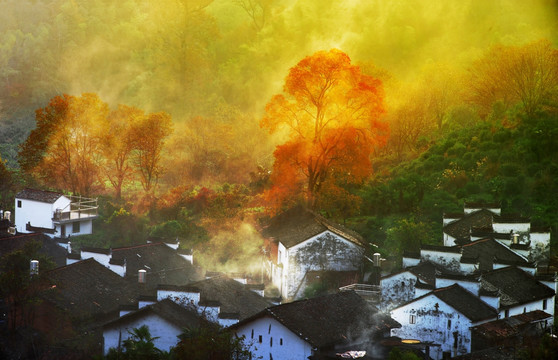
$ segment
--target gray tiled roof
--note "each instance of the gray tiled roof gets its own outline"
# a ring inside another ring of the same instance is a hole
[[[480,265],[480,270],[485,271],[492,270],[493,263],[500,261],[507,263],[509,262],[528,265],[528,261],[523,257],[511,250],[506,246],[491,238],[487,238],[478,240],[462,246],[462,256],[466,258],[477,258]]]
[[[530,312],[492,321],[473,327],[472,330],[478,334],[493,341],[499,339],[503,339],[515,336],[521,335],[521,332],[525,326],[538,321],[550,320],[553,316],[541,310],[536,310]]]
[[[187,328],[191,329],[198,328],[202,322],[201,318],[195,310],[186,308],[177,304],[169,299],[164,299],[154,304],[146,306],[136,311],[127,314],[119,318],[104,324],[105,328],[118,324],[126,323],[146,316],[150,314],[155,314],[180,328]]]
[[[36,201],[48,203],[53,203],[64,194],[56,192],[50,191],[40,190],[27,188],[16,194],[15,199],[23,199]]]
[[[507,308],[523,304],[534,301],[545,299],[553,296],[555,292],[528,273],[514,266],[510,266],[483,274],[481,278],[481,287],[487,291],[499,291],[501,297],[500,302],[502,308]]]
[[[356,339],[365,332],[374,335],[379,335],[393,328],[400,327],[400,324],[387,315],[380,313],[378,309],[369,304],[353,291],[344,291],[339,293],[310,299],[302,300],[270,307],[252,317],[231,327],[235,328],[253,319],[267,316],[275,318],[292,332],[308,342],[313,346],[319,348],[345,343],[350,339]]]
[[[105,316],[118,311],[120,305],[135,304],[137,295],[136,291],[121,277],[93,259],[88,259],[52,270],[45,274],[51,286],[50,290],[45,291],[42,296],[61,309],[72,319],[91,319],[100,320]]]
[[[64,266],[66,263],[67,250],[58,245],[55,240],[43,234],[34,233],[24,234],[20,233],[16,235],[8,235],[0,238],[0,257],[24,247],[26,243],[33,241],[38,241],[41,245],[39,252],[50,257],[54,261],[57,266]]]
[[[331,221],[309,210],[302,207],[295,207],[272,218],[262,232],[263,236],[279,241],[288,248],[296,245],[327,230],[328,230],[362,247],[364,242],[361,236],[355,232]]]
[[[138,282],[138,271],[141,269],[146,270],[146,288],[153,290],[159,285],[163,284],[178,285],[185,285],[193,281],[199,280],[201,277],[191,263],[182,257],[173,249],[162,243],[153,243],[112,249],[112,260],[120,262],[126,261],[126,279],[134,282]]]
[[[490,211],[486,209],[483,209],[470,214],[465,215],[460,219],[456,221],[450,223],[443,227],[443,232],[457,239],[471,236],[470,235],[471,228],[487,228],[492,227],[492,221],[494,214]]]
[[[436,289],[431,293],[473,321],[478,321],[492,318],[496,318],[497,314],[496,310],[481,300],[476,296],[459,285],[455,284],[448,287]]]
[[[251,316],[264,309],[272,305],[272,304],[262,297],[251,290],[246,286],[226,276],[222,275],[191,283],[185,286],[180,286],[172,287],[173,290],[179,290],[196,292],[200,293],[200,301],[214,301],[219,302],[221,307],[220,312],[225,313],[238,313],[241,320]],[[172,289],[167,286],[162,286],[158,288]]]

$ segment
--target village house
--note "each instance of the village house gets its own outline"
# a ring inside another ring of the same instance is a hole
[[[422,245],[419,253],[411,253],[405,252],[403,256],[402,263],[403,268],[415,266],[423,262],[430,262],[436,264],[442,269],[447,272],[452,272],[458,274],[470,274],[515,265],[531,273],[536,273],[536,265],[525,256],[518,253],[506,245],[491,238],[482,238],[460,246],[458,245],[450,247],[438,245]]]
[[[496,347],[501,348],[512,348],[519,349],[527,344],[534,339],[540,339],[541,335],[549,330],[549,327],[552,322],[552,315],[540,310],[528,312],[488,322],[475,326],[471,329],[472,333],[472,352],[480,351]]]
[[[104,323],[119,317],[121,305],[134,305],[137,301],[138,293],[137,289],[122,278],[93,259],[89,259],[51,270],[45,273],[40,296],[41,301],[36,304],[32,326],[43,334],[49,343],[57,348],[73,349],[72,352],[86,354],[101,353],[102,336],[101,327]]]
[[[426,295],[437,294],[439,289],[447,289],[453,286],[457,286],[467,292],[467,296],[476,298],[475,302],[480,301],[490,306],[496,314],[495,318],[507,318],[511,316],[537,311],[543,311],[550,315],[550,319],[546,319],[546,326],[551,326],[553,322],[556,286],[556,279],[539,279],[530,272],[515,266],[508,266],[495,269],[490,271],[467,274],[456,273],[448,271],[438,264],[428,262],[424,262],[394,274],[386,276],[381,279],[381,309],[392,310],[392,316],[403,325],[405,336],[423,341],[435,341],[421,327],[415,326],[406,327],[405,322],[401,322],[401,312],[405,313],[409,310],[425,309],[429,306],[427,302],[436,300]],[[430,312],[428,321],[429,331],[441,334],[444,330],[444,312]],[[436,340],[444,351],[449,351],[450,345],[442,342],[441,337]],[[455,350],[451,350],[455,354],[463,353],[470,350],[470,346]],[[471,336],[467,336],[465,342],[469,341]],[[467,301],[473,303],[471,299]],[[450,340],[444,338],[446,342]]]
[[[133,330],[145,325],[149,329],[151,337],[155,339],[153,342],[155,347],[163,351],[168,351],[178,343],[178,336],[183,333],[186,329],[198,329],[203,320],[195,310],[179,305],[169,299],[164,299],[151,305],[142,307],[136,311],[131,312],[124,315],[103,325],[103,349],[105,355],[109,352],[110,348],[118,349],[122,349],[122,343],[131,337]]]
[[[25,245],[32,242],[36,242],[40,244],[38,252],[47,256],[58,266],[64,266],[66,263],[66,250],[60,247],[55,240],[41,233],[17,234],[13,235],[9,233],[3,232],[0,228],[0,257],[1,257],[18,250],[23,249]]]
[[[401,325],[387,315],[381,313],[353,291],[343,291],[336,294],[302,300],[270,307],[230,327],[239,336],[243,335],[250,346],[250,350],[255,358],[288,360],[293,359],[306,359],[310,356],[318,356],[323,353],[334,357],[336,353],[343,353],[349,350],[381,354],[384,350],[381,345],[381,340],[389,336],[390,330]]]
[[[93,258],[98,262],[132,283],[137,283],[140,272],[142,273],[145,292],[153,291],[161,284],[175,285],[184,285],[202,278],[198,270],[194,267],[191,253],[178,248],[178,244],[153,243],[110,249],[84,247],[78,252],[72,252],[71,244],[64,244],[69,252],[67,260],[68,264],[86,259]]]
[[[200,315],[204,315],[207,319],[224,327],[232,325],[251,316],[260,311],[272,305],[272,303],[266,299],[257,291],[252,290],[251,286],[230,278],[224,275],[220,275],[192,283],[184,286],[160,285],[157,288],[156,300],[170,299],[184,306],[188,306],[197,310]]]
[[[554,317],[556,283],[553,283],[553,288],[539,281],[532,275],[514,266],[510,266],[482,274],[480,278],[481,288],[486,292],[497,293],[497,307],[499,318],[504,318],[529,312],[539,310],[546,312]]]
[[[295,207],[272,218],[262,232],[263,237],[268,240],[270,246],[268,268],[268,273],[271,277],[272,283],[278,288],[283,299],[296,299],[302,297],[305,289],[310,280],[309,275],[313,272],[352,272],[357,273],[361,271],[364,251],[364,242],[361,236],[310,211],[301,207]]]
[[[554,313],[556,286],[556,277],[539,275],[535,260],[533,249],[548,249],[549,232],[531,229],[529,222],[521,217],[502,216],[497,205],[475,205],[467,204],[463,214],[444,214],[444,246],[422,245],[419,253],[404,252],[402,262],[403,270],[380,278],[381,297],[380,308],[390,310],[393,318],[401,323],[402,327],[393,331],[392,335],[414,339],[439,346],[431,349],[430,354],[439,358],[445,353],[454,356],[470,353],[472,336],[468,327],[479,326],[485,322],[526,314],[541,312],[550,316],[545,318],[545,329],[552,325]],[[441,311],[441,301],[452,310]],[[456,311],[458,318],[449,318],[450,311]],[[465,303],[459,302],[466,299]]]
[[[490,238],[503,244],[532,261],[543,263],[548,262],[550,247],[550,228],[533,227],[529,219],[521,216],[512,214],[502,215],[500,206],[496,204],[464,203],[464,213],[458,214],[444,214],[443,221],[443,240],[444,246],[451,247],[457,245],[464,245],[470,242],[484,238]]]
[[[87,198],[79,196],[70,196],[55,192],[27,188],[15,195],[15,227],[18,233],[42,232],[52,237],[66,238],[70,236],[75,236],[88,234],[92,234],[92,222],[97,216],[97,211],[98,207],[96,199]]]
[[[391,334],[403,339],[416,339],[422,342],[431,344],[429,355],[434,359],[442,359],[445,353],[454,356],[471,352],[471,333],[470,328],[488,321],[497,319],[498,312],[474,294],[457,284],[451,286],[435,289],[392,310],[391,315],[393,319],[400,323],[402,327],[392,329]]]

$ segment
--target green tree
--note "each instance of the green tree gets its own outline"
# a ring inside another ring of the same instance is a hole
[[[148,326],[143,325],[138,328],[135,328],[128,332],[131,336],[122,342],[122,349],[111,348],[105,359],[109,360],[155,360],[170,359],[169,355],[170,354],[155,347],[154,342],[159,337],[152,337],[149,330]]]
[[[180,341],[173,350],[173,357],[178,360],[247,360],[253,358],[243,337],[238,337],[230,331],[223,330],[212,324],[207,323],[196,329],[186,329],[179,337]]]
[[[427,223],[422,221],[418,221],[413,218],[408,219],[402,219],[396,222],[395,225],[387,230],[387,237],[385,245],[386,248],[390,254],[402,254],[404,250],[419,252],[421,244],[429,244],[437,241],[432,229],[433,227]]]
[[[389,355],[388,360],[420,360],[420,359],[417,355],[410,351],[403,351],[398,348],[394,348],[390,351]]]
[[[14,185],[13,181],[12,174],[6,166],[6,162],[0,157],[0,209],[7,209],[13,207],[13,199]]]
[[[40,301],[39,294],[41,290],[41,283],[46,271],[52,269],[55,265],[48,256],[40,253],[41,243],[37,241],[30,241],[24,245],[24,247],[7,254],[0,259],[0,297],[4,299],[8,308],[8,315],[10,330],[15,330],[21,326],[26,326],[33,323],[34,309],[36,304]],[[30,274],[30,260],[38,260],[40,267],[38,274]]]

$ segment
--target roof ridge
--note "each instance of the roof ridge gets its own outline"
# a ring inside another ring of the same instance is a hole
[[[157,242],[155,243],[151,243],[135,245],[125,247],[113,248],[112,247],[112,251],[126,250],[138,248],[153,246],[161,245],[165,245],[165,244],[161,242]]]

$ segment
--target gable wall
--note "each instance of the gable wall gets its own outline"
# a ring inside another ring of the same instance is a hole
[[[493,228],[494,232],[499,233],[511,233],[509,232],[516,233],[529,232],[530,228],[530,223],[493,223]]]
[[[430,261],[443,267],[449,270],[460,272],[461,268],[460,261],[461,255],[460,253],[440,252],[442,251],[429,250],[421,249],[421,261]]]
[[[244,335],[246,344],[250,345],[250,350],[253,354],[252,358],[259,359],[293,360],[306,359],[312,354],[312,346],[308,343],[292,332],[286,327],[270,316],[265,316],[254,320],[239,327],[235,332],[239,336]],[[262,336],[262,343],[259,342],[259,336]]]
[[[418,265],[420,262],[420,258],[408,257],[403,256],[402,261],[402,268],[406,268]]]
[[[543,305],[543,300],[539,300],[509,308],[508,309],[508,316],[512,316],[522,314],[528,312],[537,310],[541,310],[553,316],[554,316],[555,296],[553,296],[546,299],[546,310]],[[499,309],[499,318],[506,318],[506,313],[505,309]]]
[[[193,305],[197,307],[200,300],[201,294],[197,292],[175,291],[171,290],[157,290],[157,302],[168,298],[169,299],[178,304],[184,306],[189,304]]]
[[[450,286],[454,284],[457,284],[474,294],[474,295],[479,296],[480,282],[476,281],[471,281],[451,279],[446,279],[442,277],[436,277],[436,283],[435,288],[441,288]]]
[[[382,309],[392,309],[399,305],[412,300],[415,296],[415,284],[417,280],[417,276],[408,271],[406,271],[395,275],[383,278],[380,280],[381,290],[381,297]]]
[[[537,246],[546,247],[550,242],[550,234],[549,232],[545,233],[537,233],[531,232],[530,235],[531,247]]]
[[[23,233],[29,233],[31,232],[26,230],[26,226],[27,222],[30,222],[32,226],[48,228],[53,228],[52,218],[54,209],[53,204],[47,203],[24,199],[19,199],[15,198],[15,223],[17,231]],[[21,201],[21,209],[17,205],[18,201]]]
[[[455,245],[455,238],[444,232],[443,234],[443,238],[444,246],[446,246],[450,247]]]
[[[132,336],[128,332],[143,325],[147,325],[152,337],[159,337],[153,341],[156,348],[165,351],[169,351],[171,347],[175,346],[178,342],[177,336],[181,334],[182,330],[178,327],[170,323],[153,313],[149,313],[140,318],[131,319],[124,323],[118,323],[106,328],[103,330],[104,346],[104,354],[107,354],[111,347],[118,348],[119,336],[122,342]]]
[[[441,347],[431,347],[429,355],[435,359],[442,359],[442,352],[452,352],[452,355],[457,355],[453,348],[454,342],[454,332],[458,333],[457,354],[462,354],[469,353],[471,348],[471,336],[469,328],[473,325],[470,320],[450,306],[443,302],[434,295],[430,295],[398,308],[391,311],[392,318],[400,323],[402,327],[398,329],[392,329],[391,336],[397,336],[403,339],[418,339],[424,342],[430,341],[436,344],[441,344]],[[416,324],[410,324],[410,315],[415,316]],[[439,305],[438,312],[435,307],[436,302]],[[448,328],[448,319],[451,323]]]
[[[83,251],[82,249],[81,254],[81,259],[84,260],[92,258],[101,264],[106,267],[109,267],[110,258],[112,258],[108,255],[103,253],[92,252],[88,251]]]
[[[301,285],[303,283],[305,275],[308,271],[351,271],[358,270],[362,262],[363,249],[359,246],[329,231],[324,232],[288,249],[287,263],[283,264],[283,275],[281,291],[282,296],[289,299],[299,293],[303,293],[304,290]],[[319,241],[324,241],[333,242],[333,239],[339,243],[335,252],[326,254],[326,260],[321,264],[316,261],[316,252],[307,250],[315,243]],[[296,257],[305,257],[306,253],[311,258],[307,261],[298,262]]]

